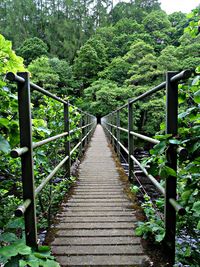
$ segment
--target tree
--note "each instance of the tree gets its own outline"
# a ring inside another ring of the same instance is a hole
[[[127,79],[127,75],[128,71],[130,68],[130,64],[121,57],[115,57],[109,65],[101,72],[99,72],[98,76],[104,79],[107,79],[116,82],[118,85],[119,86],[123,85],[124,81]]]
[[[137,8],[138,7],[139,9],[143,9],[147,12],[149,13],[150,12],[154,10],[160,10],[160,4],[158,0],[136,0],[134,1]]]
[[[68,62],[64,60],[60,60],[57,58],[53,58],[48,60],[51,67],[58,76],[59,78],[58,85],[59,91],[56,93],[59,95],[73,95],[77,93],[77,89],[79,86],[78,82],[75,80],[72,68]]]
[[[49,59],[46,57],[42,56],[42,57],[36,59],[32,61],[30,65],[28,67],[29,72],[30,70],[32,80],[33,82],[47,90],[49,90],[53,92],[58,88],[59,77],[53,69],[51,65],[50,64]]]
[[[172,39],[171,43],[176,46],[180,45],[179,38],[183,35],[184,31],[184,28],[188,26],[188,20],[185,13],[180,12],[174,12],[168,16],[169,21],[170,21],[173,28],[173,30],[171,38]]]
[[[32,38],[30,38],[25,40],[21,46],[16,50],[17,53],[24,58],[26,65],[28,65],[35,59],[42,56],[46,56],[48,53],[48,48],[46,44],[40,39],[36,37]]]
[[[81,47],[80,51],[78,53],[77,57],[74,62],[74,71],[75,75],[78,79],[82,81],[82,85],[84,89],[85,88],[93,82],[97,77],[97,73],[103,69],[105,67],[106,63],[106,54],[105,47],[102,41],[97,38],[98,39],[92,39],[88,41],[85,45]]]
[[[170,41],[170,37],[173,30],[172,29],[171,24],[165,12],[160,10],[158,11],[154,11],[149,14],[144,18],[143,23],[144,26],[146,31],[153,37],[153,41],[152,45],[155,46],[155,50],[158,52],[160,52]]]
[[[161,74],[160,70],[157,69],[157,64],[155,55],[148,53],[142,58],[136,62],[136,64],[131,65],[131,68],[130,68],[128,73],[131,77],[125,81],[127,82],[125,83],[137,85],[141,85],[152,84]]]
[[[181,67],[179,61],[177,57],[177,51],[176,47],[172,46],[167,46],[166,48],[162,50],[160,55],[157,60],[158,68],[158,69],[164,73],[166,73],[168,71],[172,71],[176,70],[177,71],[181,69]]]
[[[98,117],[101,117],[107,114],[123,104],[128,99],[126,98],[131,96],[132,92],[126,88],[118,87],[116,83],[112,81],[101,79],[98,80],[91,84],[91,86],[84,90],[84,103],[85,103],[83,107],[93,114]]]
[[[137,40],[131,45],[130,49],[124,57],[124,59],[128,62],[132,64],[132,63],[136,64],[138,60],[142,59],[146,54],[153,53],[154,51],[153,47],[150,45],[141,40]]]

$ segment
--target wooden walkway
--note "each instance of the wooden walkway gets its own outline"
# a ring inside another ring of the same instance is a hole
[[[51,246],[53,253],[61,266],[150,266],[148,263],[148,258],[144,253],[140,244],[140,239],[134,235],[134,230],[136,218],[132,208],[133,204],[127,197],[123,190],[123,184],[119,177],[115,164],[102,127],[98,125],[84,159],[80,166],[79,174],[79,178],[73,194],[67,202],[63,204],[63,209],[59,217],[59,222],[56,226],[56,237]]]

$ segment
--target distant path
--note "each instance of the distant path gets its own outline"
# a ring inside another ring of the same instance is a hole
[[[79,177],[74,193],[67,203],[63,203],[63,210],[59,217],[60,222],[56,227],[57,231],[55,240],[52,243],[52,251],[58,261],[63,266],[150,266],[143,263],[147,257],[144,253],[140,244],[140,239],[134,235],[134,230],[136,218],[132,208],[132,204],[123,191],[123,184],[120,180],[112,154],[107,142],[104,131],[100,125],[98,125],[84,159],[80,166]]]

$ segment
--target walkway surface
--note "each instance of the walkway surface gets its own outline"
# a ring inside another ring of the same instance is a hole
[[[132,208],[133,204],[127,197],[123,190],[123,183],[120,178],[102,127],[98,125],[84,159],[80,165],[79,174],[79,178],[75,187],[74,192],[69,200],[63,204],[63,209],[59,217],[59,222],[56,226],[56,237],[52,244],[52,250],[58,262],[63,266],[151,266],[147,264],[148,258],[144,253],[140,244],[140,239],[134,235],[134,231],[136,219],[134,212]]]

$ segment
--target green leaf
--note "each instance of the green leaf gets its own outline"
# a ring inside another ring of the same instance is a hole
[[[7,140],[1,135],[0,136],[0,151],[1,151],[7,154],[8,153],[10,152],[10,146]]]
[[[18,250],[18,253],[22,255],[29,255],[31,252],[31,248],[23,243],[22,243],[17,246]]]
[[[200,220],[197,225],[197,229],[200,230]]]
[[[165,151],[166,147],[166,141],[161,141],[159,144],[155,145],[151,151],[150,150],[151,154],[155,154],[156,155],[161,154]]]
[[[7,223],[6,228],[13,229],[21,228],[24,229],[24,219],[22,218],[15,218],[11,220]]]
[[[198,201],[194,203],[192,209],[194,211],[199,215],[200,215],[200,201]]]
[[[143,235],[143,231],[141,227],[137,227],[135,230],[136,237],[137,236],[142,236]]]
[[[48,260],[46,261],[44,266],[49,267],[60,267],[60,264],[53,260]]]
[[[48,246],[39,246],[38,249],[39,252],[50,252],[50,247]]]
[[[188,201],[189,198],[192,192],[192,190],[186,190],[188,191],[184,191],[181,196],[181,199],[184,201]]]
[[[171,144],[177,144],[178,145],[182,143],[182,142],[176,139],[170,139],[169,142]]]
[[[0,238],[0,242],[7,242],[8,243],[9,242],[13,242],[17,240],[18,239],[14,233],[4,233],[2,234],[1,234]]]
[[[165,235],[165,233],[161,234],[159,234],[155,236],[155,240],[158,242],[160,242],[164,239]]]
[[[190,152],[194,153],[196,151],[200,148],[200,142],[199,141],[194,144],[193,145],[190,150]]]
[[[163,178],[169,178],[167,177],[172,176],[176,177],[177,175],[175,171],[176,170],[174,170],[171,168],[167,166],[163,166],[160,170],[159,175]]]
[[[10,121],[6,118],[0,118],[0,126],[7,127],[5,128],[9,129],[9,125]]]
[[[195,103],[200,104],[200,90],[198,91],[194,94],[194,101]]]
[[[0,255],[6,258],[10,259],[12,257],[17,255],[18,254],[18,250],[17,252],[15,245],[11,245],[7,246],[0,248]]]

